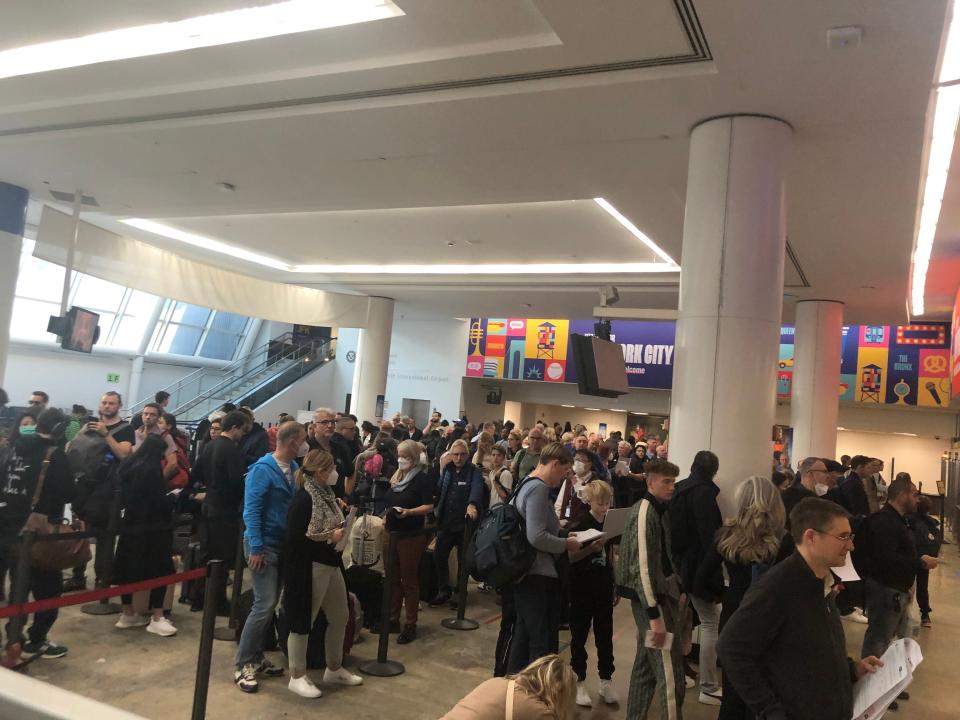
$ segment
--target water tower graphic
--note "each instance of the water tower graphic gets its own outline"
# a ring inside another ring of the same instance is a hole
[[[537,326],[537,358],[544,358],[553,359],[556,348],[556,325],[546,321]]]
[[[871,400],[878,404],[881,402],[880,397],[880,392],[882,385],[882,368],[874,364],[868,364],[863,367],[861,374],[861,401]]]

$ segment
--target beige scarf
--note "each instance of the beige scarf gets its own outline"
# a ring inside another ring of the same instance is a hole
[[[328,541],[333,531],[344,524],[344,516],[337,502],[333,491],[328,485],[320,485],[311,477],[307,477],[303,486],[311,496],[312,504],[312,515],[306,533],[307,538],[314,541]]]

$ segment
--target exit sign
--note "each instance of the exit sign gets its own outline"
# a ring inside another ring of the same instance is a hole
[[[108,373],[106,377],[108,383],[113,383],[115,384],[120,382],[120,373]]]

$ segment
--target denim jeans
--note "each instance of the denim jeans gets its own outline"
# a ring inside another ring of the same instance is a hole
[[[278,601],[280,576],[279,551],[273,548],[264,548],[265,566],[258,572],[250,570],[251,582],[254,598],[253,605],[243,628],[235,661],[238,668],[246,664],[259,664],[264,658],[264,640],[266,632],[274,617],[274,612]],[[250,553],[249,544],[244,540],[244,556],[249,559]]]
[[[865,581],[866,599],[866,611],[869,623],[864,638],[861,657],[873,656],[880,657],[895,638],[906,636],[908,617],[908,610],[913,600],[910,593],[886,587],[869,578]]]

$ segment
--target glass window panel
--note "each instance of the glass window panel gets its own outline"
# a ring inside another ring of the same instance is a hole
[[[244,316],[234,314],[222,311],[217,311],[214,316],[210,329],[223,331],[238,334],[242,332],[246,325],[248,318]]]
[[[29,254],[25,240],[17,282],[16,296],[56,302],[58,306],[61,297],[64,272],[63,267],[35,258]],[[33,243],[29,243],[31,251]]]
[[[178,302],[175,307],[171,319],[173,322],[202,327],[206,325],[211,312],[209,309]]]
[[[232,360],[236,354],[239,343],[239,338],[237,334],[220,332],[214,330],[210,330],[205,338],[199,354],[203,357],[215,359],[228,360]]]
[[[50,315],[59,315],[59,303],[44,302],[22,298],[15,298],[10,330],[11,337],[20,339],[48,341],[52,343],[56,341],[56,336],[46,331],[47,325]]]
[[[149,318],[141,316],[137,317],[125,315],[120,321],[117,331],[112,342],[110,347],[129,350],[137,350],[140,346],[146,327],[147,322]]]
[[[73,304],[83,308],[90,309],[95,311],[100,310],[116,312],[119,308],[126,288],[120,285],[87,275],[80,274],[75,280],[78,285],[73,296]],[[102,333],[106,327],[105,323],[101,322]]]
[[[167,328],[158,347],[160,352],[184,355],[194,355],[202,333],[201,329],[188,326],[178,325],[172,322]]]
[[[157,296],[137,290],[132,290],[130,296],[125,312],[125,315],[142,316],[146,319],[153,311],[159,299]]]

